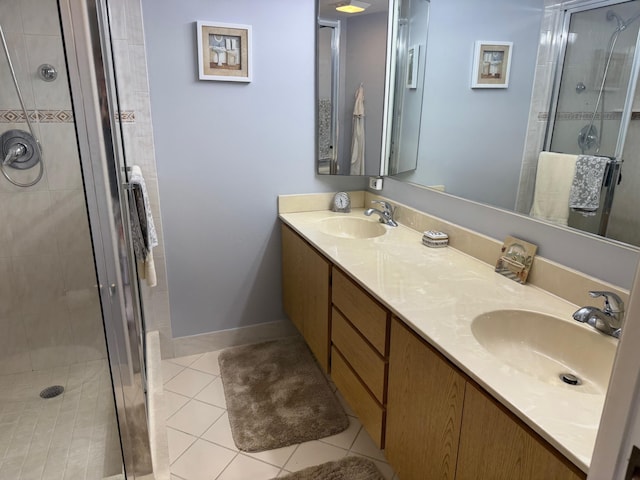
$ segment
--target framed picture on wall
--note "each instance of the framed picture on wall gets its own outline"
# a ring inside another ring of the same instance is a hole
[[[215,22],[197,21],[198,62],[199,68],[199,80],[208,80],[244,82],[251,82],[252,78],[251,25],[230,24]]]
[[[509,78],[511,63],[511,57],[513,46],[513,42],[488,41],[476,41],[475,44],[471,88],[507,88],[509,83]]]

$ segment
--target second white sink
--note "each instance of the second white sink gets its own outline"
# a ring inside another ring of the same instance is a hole
[[[477,316],[472,322],[471,327],[473,335],[482,346],[505,363],[524,373],[550,384],[562,385],[583,393],[602,394],[606,393],[618,341],[591,330],[581,325],[540,313],[522,310],[497,310]],[[578,377],[580,385],[568,385],[560,376],[567,373]]]

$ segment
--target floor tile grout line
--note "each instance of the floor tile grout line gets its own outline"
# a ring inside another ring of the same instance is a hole
[[[220,473],[216,476],[216,480],[220,479],[223,474],[229,467],[234,460],[239,456],[240,452],[238,451],[234,456],[227,464]]]

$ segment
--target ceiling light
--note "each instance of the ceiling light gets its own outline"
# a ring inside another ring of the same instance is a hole
[[[371,5],[368,3],[356,0],[349,0],[340,3],[336,6],[336,10],[341,12],[348,13],[360,13],[366,9]]]

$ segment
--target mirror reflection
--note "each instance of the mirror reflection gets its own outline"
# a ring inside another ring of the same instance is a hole
[[[317,168],[318,174],[357,175],[379,175],[383,148],[383,117],[385,112],[388,32],[389,0],[344,1],[328,0],[319,0],[318,9],[317,56]]]
[[[639,59],[636,53],[640,26],[640,0],[623,2],[589,1],[556,2],[539,0],[488,0],[484,2],[469,0],[431,0],[422,109],[419,127],[416,170],[397,177],[411,182],[440,189],[457,196],[526,214],[560,225],[567,226],[635,245],[640,245],[640,227],[638,215],[640,172],[640,115],[634,111]],[[476,41],[513,43],[508,88],[472,88],[473,51]]]

